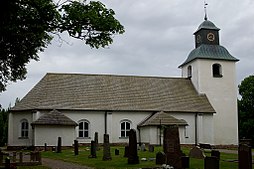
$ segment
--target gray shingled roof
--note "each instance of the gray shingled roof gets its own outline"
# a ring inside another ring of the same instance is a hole
[[[73,126],[77,126],[77,123],[66,116],[62,113],[56,110],[53,110],[48,113],[43,114],[40,118],[30,124],[33,125],[60,125]]]
[[[222,46],[218,45],[212,45],[202,44],[197,48],[193,49],[188,56],[184,63],[183,63],[178,67],[181,67],[192,61],[196,59],[202,59],[219,60],[235,61],[234,62],[240,61],[234,57],[229,53],[227,49]]]
[[[53,109],[64,110],[90,110],[135,111],[156,111],[195,112],[213,113],[215,112],[205,95],[198,95],[194,87],[189,79],[181,78],[156,77],[142,76],[131,76],[109,75],[70,74],[47,73],[43,78],[12,110],[14,111],[27,110]]]
[[[137,126],[143,127],[141,126],[151,126],[168,125],[173,125],[184,126],[188,125],[186,121],[183,119],[178,119],[170,115],[169,114],[162,111],[157,113],[156,113],[147,119],[146,119]]]

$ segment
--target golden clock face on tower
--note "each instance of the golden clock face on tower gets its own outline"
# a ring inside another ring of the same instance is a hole
[[[207,36],[208,41],[214,41],[215,39],[215,35],[212,33],[208,33]]]

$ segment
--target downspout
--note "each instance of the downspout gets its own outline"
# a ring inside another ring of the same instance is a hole
[[[105,134],[107,134],[107,111],[105,111],[104,119],[105,127]]]
[[[197,123],[198,113],[195,113],[195,146],[199,145],[198,144],[197,142],[198,142],[197,129]]]
[[[139,126],[137,126],[138,134],[139,144],[141,147],[141,131]]]

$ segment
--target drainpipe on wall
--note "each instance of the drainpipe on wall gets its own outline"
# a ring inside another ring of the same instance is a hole
[[[195,116],[195,146],[199,145],[198,144],[197,141],[198,143],[198,138],[197,133],[198,135],[197,130],[197,123],[198,113],[196,113]]]
[[[139,144],[141,147],[141,134],[140,127],[137,127],[138,132]]]
[[[107,111],[105,111],[104,119],[105,123],[105,134],[107,134]]]

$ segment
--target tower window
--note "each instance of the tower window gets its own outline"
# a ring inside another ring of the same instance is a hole
[[[217,64],[213,64],[212,67],[213,77],[222,77],[222,70],[221,65],[216,63]]]
[[[187,77],[190,78],[192,77],[192,66],[188,66],[187,71]]]

